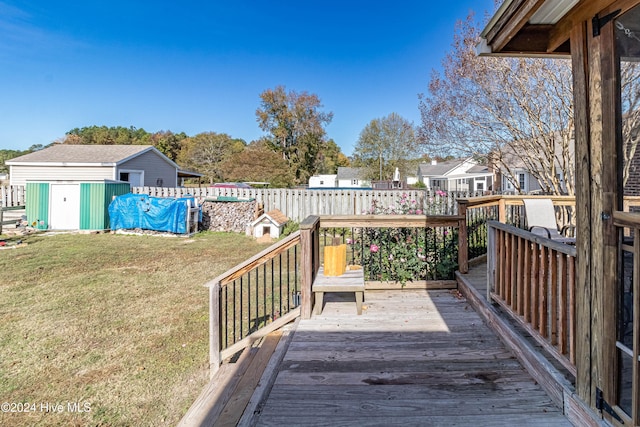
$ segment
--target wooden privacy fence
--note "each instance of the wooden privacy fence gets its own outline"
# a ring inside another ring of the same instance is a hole
[[[281,189],[253,189],[208,187],[198,188],[133,187],[131,192],[158,197],[178,197],[189,195],[201,198],[222,196],[242,198],[252,198],[263,204],[266,212],[275,209],[281,210],[289,219],[299,222],[312,215],[360,215],[370,209],[375,200],[382,207],[396,206],[401,196],[406,195],[408,200],[415,200],[424,213],[435,215],[456,215],[458,210],[457,198],[473,197],[474,193],[464,192],[432,192],[424,190],[313,190]]]
[[[488,246],[490,250],[487,259],[487,300],[496,302],[531,334],[534,339],[547,350],[570,372],[575,376],[576,372],[575,335],[575,267],[576,247],[547,239],[513,226],[494,221],[488,221]]]

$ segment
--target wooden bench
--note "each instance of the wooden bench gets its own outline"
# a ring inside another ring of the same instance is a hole
[[[342,276],[324,276],[322,267],[321,266],[313,283],[312,290],[315,295],[315,303],[314,314],[321,314],[323,306],[323,297],[325,292],[354,292],[356,301],[357,314],[361,316],[362,310],[362,306],[364,298],[364,276],[363,269],[353,270],[347,270]]]

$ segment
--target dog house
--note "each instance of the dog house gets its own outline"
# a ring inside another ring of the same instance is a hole
[[[49,182],[27,182],[25,210],[29,225],[39,230],[101,230],[110,229],[108,207],[114,197],[130,192],[130,184],[126,182],[66,182],[53,181]]]
[[[290,220],[279,210],[275,209],[261,215],[251,223],[254,238],[259,238],[265,235],[270,235],[271,238],[279,238],[285,225]]]

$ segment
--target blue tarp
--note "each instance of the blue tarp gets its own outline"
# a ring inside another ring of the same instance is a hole
[[[108,207],[110,218],[110,226],[112,230],[123,229],[140,229],[170,232],[178,234],[187,234],[187,218],[189,206],[195,206],[194,197],[172,198],[163,198],[153,197],[143,194],[135,194],[129,193],[115,198]]]

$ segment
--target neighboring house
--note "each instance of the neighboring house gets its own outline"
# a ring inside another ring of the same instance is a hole
[[[512,193],[529,194],[544,191],[543,187],[536,177],[531,169],[531,165],[527,166],[520,156],[505,149],[499,154],[503,159],[500,165],[496,165],[492,166],[495,176],[495,185],[493,190],[507,194]],[[562,193],[567,193],[567,188],[565,182],[566,178],[563,173],[563,169],[557,159],[563,157],[562,146],[559,144],[555,146],[556,165],[557,177],[559,181]],[[569,158],[567,163],[575,165],[575,142],[571,139],[568,151]],[[496,163],[491,160],[493,155],[489,155],[489,163]],[[571,186],[574,187],[574,183],[570,182]],[[532,162],[535,167],[536,162]]]
[[[199,174],[180,170],[179,166],[151,145],[73,145],[59,144],[6,161],[10,169],[10,185],[26,186],[27,181],[52,182],[124,181],[135,187],[141,186],[160,187],[178,187],[181,178],[202,176]]]
[[[315,175],[310,177],[308,188],[333,188],[337,187],[337,175],[335,174],[332,175],[329,174],[325,175]]]
[[[430,190],[455,191],[487,191],[493,184],[493,173],[485,166],[479,165],[477,161],[472,158],[458,159],[440,162],[434,160],[430,163],[421,163],[418,168],[418,180],[425,184],[426,188]]]
[[[342,188],[371,188],[371,181],[363,178],[364,172],[361,168],[343,167],[338,167],[337,180],[337,187]]]

